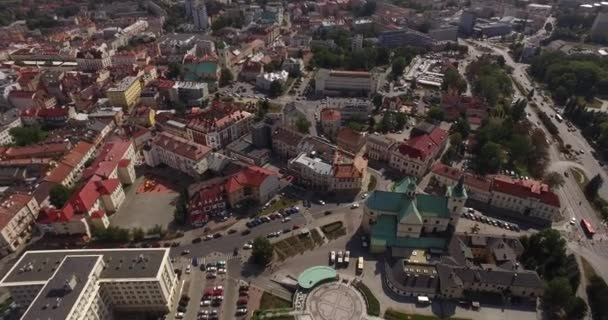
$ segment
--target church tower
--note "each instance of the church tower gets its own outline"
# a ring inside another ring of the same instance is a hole
[[[468,198],[465,186],[464,185],[464,175],[462,175],[458,181],[454,186],[448,187],[446,194],[446,196],[448,199],[448,209],[452,218],[450,223],[455,227],[457,223],[460,216],[463,211],[467,198]]]

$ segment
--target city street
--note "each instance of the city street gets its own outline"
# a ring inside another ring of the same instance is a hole
[[[557,190],[562,206],[563,220],[562,224],[574,217],[576,221],[573,235],[567,243],[572,251],[579,253],[589,260],[596,270],[605,270],[608,263],[608,250],[607,231],[595,210],[586,198],[575,179],[574,175],[570,174],[565,179],[565,184]],[[592,149],[585,139],[580,135],[580,130],[569,132],[566,123],[553,121],[559,130],[559,134],[565,144],[570,144],[573,150],[584,150],[585,152],[577,158],[576,162],[572,162],[559,152],[557,143],[550,143],[549,153],[551,166],[547,172],[554,170],[562,175],[572,167],[583,168],[586,173],[592,175],[599,173],[607,182],[608,176],[603,168],[591,154]],[[470,48],[474,48],[470,43],[474,43],[480,46],[490,49],[503,56],[507,64],[513,68],[512,79],[520,84],[527,92],[521,93],[519,97],[522,97],[535,87],[532,99],[544,113],[550,116],[556,114],[556,109],[552,109],[553,102],[550,97],[544,95],[543,90],[533,84],[526,71],[527,65],[515,62],[510,56],[507,49],[477,41],[466,42]],[[580,220],[586,218],[596,229],[597,233],[593,239],[587,238],[580,226]],[[551,136],[539,120],[536,110],[528,105],[525,111],[530,115],[529,119],[534,123],[540,123],[539,127],[543,129],[549,140]],[[604,183],[599,192],[605,199],[608,195],[608,184]],[[604,272],[602,276],[608,280],[608,273]],[[513,87],[517,93],[517,86]]]

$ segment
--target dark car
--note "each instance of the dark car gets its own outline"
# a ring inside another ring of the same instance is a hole
[[[202,241],[202,238],[200,237],[196,237],[198,238],[194,238],[192,241],[193,244],[198,243]]]
[[[215,233],[213,236],[213,238],[218,238],[222,237],[222,234],[218,232],[219,233]]]
[[[235,229],[229,229],[227,233],[230,234],[236,233],[238,231]]]
[[[251,230],[247,229],[244,230],[240,233],[243,235],[247,235],[251,233]]]

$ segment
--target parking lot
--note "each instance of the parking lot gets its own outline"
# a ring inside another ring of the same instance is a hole
[[[522,235],[522,231],[517,223],[509,222],[495,218],[486,216],[479,212],[469,208],[469,211],[462,214],[457,226],[457,232],[463,233],[492,234],[516,236]]]

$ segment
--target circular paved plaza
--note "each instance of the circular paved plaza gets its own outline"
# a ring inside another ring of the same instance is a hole
[[[309,314],[312,315],[314,320],[347,320],[360,319],[366,314],[365,303],[362,296],[353,287],[337,282],[324,284],[319,286],[309,293],[307,300],[306,307]]]

